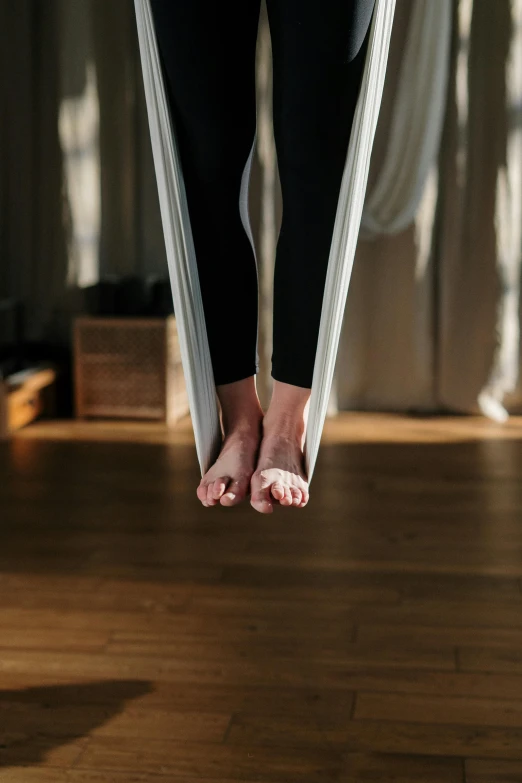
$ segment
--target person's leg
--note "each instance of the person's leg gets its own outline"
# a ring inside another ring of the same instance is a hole
[[[305,417],[312,379],[328,260],[343,170],[364,66],[369,29],[375,0],[268,0],[274,62],[274,127],[283,198],[283,218],[276,259],[274,286],[274,345],[272,367],[275,391],[263,423],[264,433],[257,468],[252,480],[252,504],[260,511],[271,512],[274,499],[285,505],[303,506],[308,497],[302,454]]]
[[[255,90],[255,54],[260,0],[231,0],[225,4],[210,0],[151,0],[166,86],[174,122],[186,190],[214,376],[222,411],[224,434],[223,449],[216,463],[203,479],[198,489],[198,496],[205,505],[231,505],[246,495],[258,448],[262,413],[255,389],[254,376],[257,371],[258,292],[256,262],[240,209],[240,198],[244,193],[246,165],[254,142],[256,123]]]
[[[254,375],[256,371],[257,310],[257,271],[252,246],[243,226],[239,206],[243,173],[253,145],[256,127],[255,86],[255,52],[260,0],[232,0],[226,3],[217,3],[213,0],[152,0],[152,7],[169,100],[173,115],[186,190],[213,367],[216,385],[226,384]]]

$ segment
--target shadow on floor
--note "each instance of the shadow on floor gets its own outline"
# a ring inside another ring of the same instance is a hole
[[[126,681],[104,681],[76,684],[62,684],[41,686],[18,690],[0,690],[0,767],[13,766],[26,766],[39,764],[53,751],[88,736],[108,722],[125,709],[126,703],[145,695],[154,689],[149,681],[130,680]],[[81,747],[72,745],[69,750],[64,749],[64,753],[70,753],[69,764],[80,754]]]

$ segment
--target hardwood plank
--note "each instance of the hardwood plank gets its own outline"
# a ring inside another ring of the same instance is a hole
[[[1,633],[0,638],[0,649],[16,648],[46,650],[89,652],[101,652],[105,649],[110,637],[107,631],[85,628],[79,629],[73,634],[66,628],[6,627],[0,624]]]
[[[340,688],[345,687],[353,691],[373,691],[441,695],[460,695],[474,697],[509,699],[522,698],[522,676],[516,675],[485,673],[460,673],[391,669],[382,668],[374,671],[347,671],[336,680],[335,686]]]
[[[57,743],[52,739],[31,736],[3,734],[0,728],[0,775],[4,774],[4,767],[11,767],[33,765],[37,765],[42,768],[49,768],[65,770],[73,765],[86,747],[87,742],[85,738],[72,740],[68,739],[64,742]]]
[[[503,672],[508,673],[518,673],[522,674],[522,651],[517,645],[509,647],[463,647],[459,648],[459,658],[461,671]]]
[[[488,758],[519,759],[522,745],[522,729],[507,727],[464,726],[456,724],[417,723],[408,721],[356,720],[332,727],[322,727],[324,740],[340,752],[346,748],[349,752],[450,757],[469,757],[478,756]],[[319,735],[314,733],[310,727],[290,718],[282,720],[270,719],[253,715],[241,714],[235,716],[227,737],[228,744],[250,747],[256,744],[286,747],[293,746],[305,747],[315,738],[319,744]]]
[[[42,674],[28,673],[13,675],[0,672],[0,710],[3,703],[29,704],[38,714],[47,715],[41,710],[68,707],[82,708],[97,705],[114,711],[114,706],[129,704],[144,710],[184,713],[192,712],[221,715],[244,710],[267,716],[296,717],[308,714],[330,719],[338,718],[349,719],[352,711],[353,695],[350,691],[312,688],[294,688],[284,687],[216,685],[196,682],[171,683],[163,681],[152,682],[127,680],[72,681],[66,676],[51,675],[46,679]]]
[[[508,761],[476,759],[471,759],[466,761],[465,766],[465,783],[519,783],[522,779],[522,761]]]
[[[246,633],[253,635],[257,634],[288,635],[294,633],[310,634],[311,628],[309,617],[291,614],[271,615],[267,612],[261,616],[243,615],[215,616],[191,614],[182,609],[170,612],[121,611],[111,611],[55,609],[30,609],[14,607],[0,608],[0,626],[6,629],[20,627],[56,628],[81,629],[92,627],[99,630],[125,633],[131,639],[134,633],[137,639],[144,638],[148,634],[159,634],[163,631],[167,637],[172,635],[209,636]],[[316,633],[320,631],[330,637],[336,634],[336,626],[329,620],[316,615],[314,628]],[[345,622],[338,630],[341,638],[353,639],[353,626]]]
[[[108,643],[105,649],[106,654],[140,656],[171,657],[206,660],[224,657],[247,659],[264,654],[276,658],[285,658],[321,660],[326,659],[341,659],[351,647],[353,632],[350,626],[347,630],[347,640],[341,636],[322,634],[320,640],[308,629],[304,632],[301,628],[291,635],[282,631],[278,634],[254,634],[250,632],[229,634],[223,632],[213,636],[171,634],[162,636],[158,634],[142,634],[140,638],[116,638]]]
[[[35,667],[31,672],[12,674],[4,671],[0,673],[0,709],[6,704],[28,705],[36,712],[45,717],[46,713],[41,710],[57,709],[82,706],[89,707],[94,705],[107,707],[109,714],[116,713],[124,704],[139,701],[140,705],[148,705],[162,709],[172,703],[172,691],[167,687],[157,696],[153,683],[144,680],[106,679],[94,680],[87,675],[74,681],[64,672],[53,673],[46,676]],[[190,711],[190,706],[185,699],[181,711]]]
[[[225,603],[238,601],[256,603],[261,601],[270,604],[277,602],[280,606],[291,605],[295,602],[309,602],[320,604],[324,602],[340,606],[366,604],[396,604],[400,597],[399,591],[395,588],[368,583],[367,585],[306,585],[301,582],[299,585],[258,585],[240,584],[194,585],[191,592],[191,607],[196,610],[200,607],[213,606],[217,601]],[[513,587],[519,601],[522,602],[522,595],[516,580]]]
[[[10,769],[2,770],[2,783],[203,783],[237,783],[238,778],[230,779],[201,777],[195,778],[180,777],[174,774],[163,775],[156,773],[147,774],[135,771],[120,772],[102,769],[97,771],[93,770],[78,769],[60,770],[56,768],[36,768],[26,767],[22,769]],[[242,780],[242,783],[256,783],[257,779]],[[437,779],[434,783],[440,783]]]
[[[11,594],[15,591],[42,591],[52,593],[60,592],[69,594],[73,592],[90,593],[99,589],[102,583],[101,578],[84,575],[72,574],[2,572],[0,576],[0,587],[2,591],[9,590]]]
[[[288,783],[324,783],[328,780],[334,780],[339,774],[342,762],[342,757],[326,747],[320,749],[298,748],[278,748],[255,745],[240,747],[225,745],[169,741],[108,739],[97,738],[90,741],[77,764],[81,768],[98,768],[133,771],[138,768],[141,772],[172,774],[184,779],[191,776],[197,778],[228,778],[239,781],[252,780],[273,783],[281,781]]]
[[[94,737],[160,739],[170,740],[182,736],[185,741],[221,742],[230,721],[230,715],[226,713],[180,712],[156,709],[141,709],[127,704],[123,713],[118,703],[78,706],[71,704],[50,706],[41,702],[37,704],[29,701],[19,702],[2,698],[0,702],[0,714],[2,722],[2,734],[6,736],[23,736],[28,744],[43,737],[50,739],[78,738],[87,735]]]
[[[344,606],[334,605],[325,610],[333,621],[338,618],[344,617],[349,623],[391,624],[446,626],[465,626],[474,625],[487,628],[508,627],[522,629],[522,603],[517,602],[461,600],[457,601],[404,599],[400,604],[386,605],[377,604]],[[251,616],[262,616],[268,614],[273,609],[266,602],[238,597],[234,600],[214,599],[192,601],[190,607],[192,613],[198,612],[226,616],[231,614],[240,615],[250,612]],[[312,618],[321,611],[312,605],[303,609]],[[285,611],[286,606],[284,602],[281,607],[281,611]]]
[[[25,609],[56,609],[62,611],[66,610],[84,612],[103,611],[142,612],[171,612],[185,609],[190,593],[190,586],[178,586],[164,587],[161,596],[158,590],[155,595],[144,588],[142,594],[137,589],[134,593],[111,593],[106,591],[78,592],[35,590],[20,590],[7,588],[0,591],[0,612],[3,607],[9,608],[18,607]]]
[[[508,548],[502,552],[496,552],[488,557],[484,549],[452,550],[453,542],[449,542],[439,547],[423,550],[413,547],[409,550],[400,547],[392,558],[389,546],[349,552],[345,556],[302,554],[299,558],[299,567],[304,570],[325,569],[336,571],[354,570],[366,573],[380,573],[387,571],[398,573],[463,576],[479,573],[496,577],[522,578],[522,563],[513,557],[513,548]],[[283,566],[287,562],[289,555],[275,551],[271,554],[266,554],[255,551],[243,553],[236,560],[243,566],[263,567],[269,565]],[[454,553],[448,556],[448,550]]]
[[[412,645],[416,647],[448,644],[450,647],[469,646],[507,647],[512,646],[517,647],[522,645],[522,629],[504,628],[497,628],[493,629],[473,626],[455,626],[449,627],[414,625],[407,625],[363,624],[356,628],[356,638],[358,642],[368,645],[389,644],[401,644]]]
[[[470,698],[468,695],[462,697],[448,696],[432,696],[413,694],[400,694],[359,692],[357,696],[354,713],[355,720],[379,720],[422,723],[458,724],[460,726],[506,726],[522,728],[522,702],[515,698],[508,700]]]
[[[0,607],[0,627],[5,629],[30,627],[53,629],[66,628],[71,632],[88,628],[94,628],[100,631],[110,632],[116,630],[144,632],[148,630],[153,632],[162,628],[176,629],[179,616],[175,613],[153,613],[145,611],[105,611],[87,610],[83,611],[66,608],[29,608],[15,607]],[[192,626],[202,627],[202,620],[193,618],[187,622]]]
[[[262,654],[254,654],[246,658],[239,653],[234,657],[230,655],[224,658],[220,649],[213,658],[211,650],[201,659],[167,657],[91,654],[17,650],[13,651],[6,649],[2,656],[2,668],[4,672],[21,673],[36,668],[46,675],[57,673],[75,678],[79,673],[84,676],[112,678],[154,679],[159,678],[169,682],[186,681],[197,681],[211,683],[286,685],[297,687],[307,687],[312,681],[319,687],[327,688],[337,684],[345,685],[346,679],[355,668],[361,669],[389,667],[402,669],[421,668],[433,668],[450,670],[454,669],[452,657],[446,651],[386,649],[374,652],[368,659],[368,651],[363,648],[358,648],[341,658],[330,661],[324,657],[313,660],[302,658],[298,667],[293,658],[268,658]]]
[[[519,759],[522,745],[522,730],[516,728],[448,725],[432,724],[417,724],[408,722],[364,721],[354,721],[346,727],[347,737],[346,742],[351,751],[438,756],[447,757],[478,757],[494,759]]]
[[[338,570],[316,568],[312,570],[304,570],[288,563],[278,566],[253,566],[231,565],[224,568],[221,583],[244,589],[244,587],[277,590],[288,588],[299,588],[339,590],[373,590],[378,589],[394,591],[402,598],[438,598],[462,600],[463,597],[489,600],[493,597],[519,601],[521,596],[520,581],[515,578],[495,577],[476,574],[460,574],[399,573],[386,569],[377,574],[366,573],[355,570],[338,571]]]
[[[321,748],[326,746],[335,747],[340,751],[346,745],[349,733],[348,728],[351,724],[351,715],[347,713],[343,716],[335,715],[331,717],[324,715],[318,716],[312,712],[298,716],[288,716],[282,717],[278,715],[262,716],[255,713],[240,712],[233,715],[227,734],[226,743],[232,745],[259,745],[278,748],[290,747],[295,748]]]
[[[167,741],[183,738],[183,742],[218,742],[222,740],[232,717],[227,713],[204,713],[200,711],[184,712],[175,712],[170,710],[148,709],[140,709],[128,707],[123,714],[117,716],[109,722],[102,725],[95,731],[91,732],[91,736],[118,738],[163,739]]]
[[[11,768],[2,770],[3,783],[64,783],[67,779],[66,773],[57,769],[27,767],[20,769]]]
[[[463,783],[463,776],[462,763],[460,759],[443,758],[433,756],[423,757],[348,753],[345,767],[339,778],[338,783]]]

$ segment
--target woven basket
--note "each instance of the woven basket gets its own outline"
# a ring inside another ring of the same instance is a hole
[[[76,319],[74,326],[74,352],[76,416],[83,417],[136,418],[162,420],[172,424],[188,412],[188,403],[181,363],[175,316],[164,318],[108,318],[84,317]]]

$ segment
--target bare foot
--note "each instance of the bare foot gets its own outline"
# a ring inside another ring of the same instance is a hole
[[[205,507],[216,506],[219,502],[223,507],[236,505],[244,499],[249,491],[251,478],[255,468],[260,442],[263,413],[257,397],[253,377],[245,380],[217,387],[221,404],[224,439],[220,453],[216,461],[202,479],[197,490],[197,496]]]
[[[249,490],[250,481],[255,468],[260,438],[260,426],[256,431],[241,431],[231,432],[225,439],[219,457],[202,479],[197,491],[197,496],[205,507],[213,506],[219,503],[224,506],[234,506],[245,498]]]
[[[252,477],[251,484],[251,505],[258,511],[262,513],[272,513],[274,501],[283,506],[304,507],[309,499],[308,487],[303,466],[303,453],[298,443],[294,440],[282,437],[265,435],[263,439],[260,454],[255,472]]]
[[[256,468],[251,481],[251,505],[260,513],[272,513],[274,502],[284,506],[302,508],[307,504],[309,497],[308,484],[304,467],[303,446],[305,427],[305,410],[309,395],[309,390],[275,381],[271,404],[263,422],[263,437]]]

